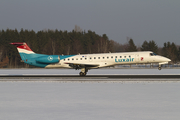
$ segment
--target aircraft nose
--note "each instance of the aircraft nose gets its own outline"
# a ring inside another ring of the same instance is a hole
[[[165,59],[169,62],[172,61],[168,58]]]

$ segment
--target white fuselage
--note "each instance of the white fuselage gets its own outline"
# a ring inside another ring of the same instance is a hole
[[[60,60],[59,63],[47,65],[46,68],[59,67],[67,68],[71,68],[69,65],[70,63],[79,65],[77,64],[93,65],[97,65],[94,67],[88,67],[91,68],[98,68],[110,66],[125,64],[144,64],[153,63],[166,64],[171,60],[165,57],[157,55],[150,51],[145,51],[147,52],[130,52],[114,53],[110,53],[92,54],[86,54],[74,55],[74,56],[63,59]]]

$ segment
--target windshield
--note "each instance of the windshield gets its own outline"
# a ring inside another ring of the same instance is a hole
[[[156,56],[158,54],[152,53],[150,53],[150,56]]]

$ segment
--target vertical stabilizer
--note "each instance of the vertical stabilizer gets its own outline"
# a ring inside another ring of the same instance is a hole
[[[30,54],[35,54],[29,47],[26,43],[14,42],[16,43],[9,43],[16,46],[19,53],[21,57],[21,58],[23,61],[27,59],[28,58]]]

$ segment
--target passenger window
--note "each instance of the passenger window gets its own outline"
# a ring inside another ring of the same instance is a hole
[[[109,59],[109,57],[106,58]]]
[[[103,58],[104,60],[104,57]]]
[[[119,57],[122,58],[122,56]]]
[[[87,60],[87,58],[84,59]]]
[[[110,57],[113,58],[113,56]]]
[[[93,58],[96,59],[96,57]]]
[[[126,56],[123,57],[126,58]]]
[[[117,58],[117,56],[114,57]]]
[[[82,60],[82,58],[79,59]]]
[[[70,60],[69,58],[68,61]]]
[[[130,55],[129,58],[131,57]]]
[[[65,59],[64,60],[65,62]]]
[[[75,59],[78,60],[78,58]]]
[[[71,59],[74,60],[74,58]]]
[[[100,59],[100,57],[97,58]]]

